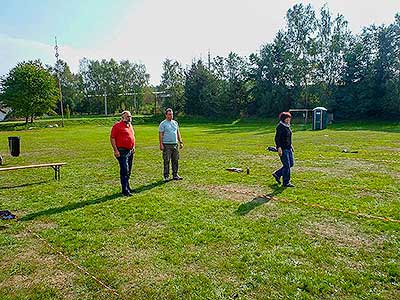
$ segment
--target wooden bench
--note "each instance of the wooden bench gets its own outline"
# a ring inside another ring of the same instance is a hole
[[[60,167],[66,165],[66,163],[49,163],[47,164],[40,164],[34,165],[18,166],[12,167],[0,168],[0,171],[5,171],[16,170],[32,168],[36,168],[51,167],[54,171],[55,172],[54,179],[56,180],[60,180]]]

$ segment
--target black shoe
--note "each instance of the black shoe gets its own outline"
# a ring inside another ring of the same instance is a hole
[[[132,193],[128,191],[129,192],[125,192],[121,193],[124,195],[122,196],[128,197],[132,196]]]
[[[279,178],[278,175],[275,173],[272,173],[272,175],[278,184],[281,184],[280,176]]]
[[[289,183],[282,186],[286,187],[290,187],[294,188],[295,186],[291,183],[289,181]]]
[[[178,175],[174,175],[176,176],[173,176],[173,180],[183,180],[183,178]]]
[[[169,177],[164,177],[163,181],[166,182],[170,181]]]

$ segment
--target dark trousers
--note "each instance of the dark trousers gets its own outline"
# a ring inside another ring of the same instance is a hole
[[[120,178],[122,190],[122,193],[128,193],[130,190],[129,181],[131,173],[133,160],[133,155],[132,150],[122,149],[123,148],[119,149],[120,155],[117,159],[119,163],[120,169]]]
[[[177,144],[162,144],[164,145],[164,149],[162,155],[163,155],[164,167],[163,174],[164,178],[169,177],[169,176],[170,160],[172,164],[172,175],[177,177],[178,173],[178,168],[179,152],[179,148]]]
[[[291,166],[292,168],[294,164],[294,160],[293,151],[290,149],[284,149],[281,157],[280,158],[283,165],[279,170],[275,171],[275,173],[279,178],[283,176],[283,185],[287,185],[290,181],[291,173]]]

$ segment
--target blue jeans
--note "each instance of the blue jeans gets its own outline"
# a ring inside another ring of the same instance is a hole
[[[118,149],[120,153],[120,155],[117,159],[119,163],[120,169],[120,178],[122,190],[123,195],[124,194],[131,192],[130,191],[129,181],[131,173],[133,160],[133,155],[132,150],[122,149]]]
[[[279,178],[283,176],[283,185],[287,185],[290,181],[291,173],[291,166],[292,168],[294,164],[294,160],[293,151],[290,149],[284,149],[281,157],[280,158],[283,165],[279,170],[275,171],[275,173]]]

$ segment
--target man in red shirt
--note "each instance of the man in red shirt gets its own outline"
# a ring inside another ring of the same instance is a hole
[[[135,139],[133,127],[131,123],[132,119],[132,114],[128,111],[124,111],[121,115],[121,121],[117,122],[112,128],[110,136],[110,140],[112,147],[114,151],[114,155],[117,159],[119,163],[120,169],[120,178],[122,189],[122,194],[125,196],[131,196],[132,189],[130,189],[129,182],[131,171],[132,169],[133,157],[135,150]]]

